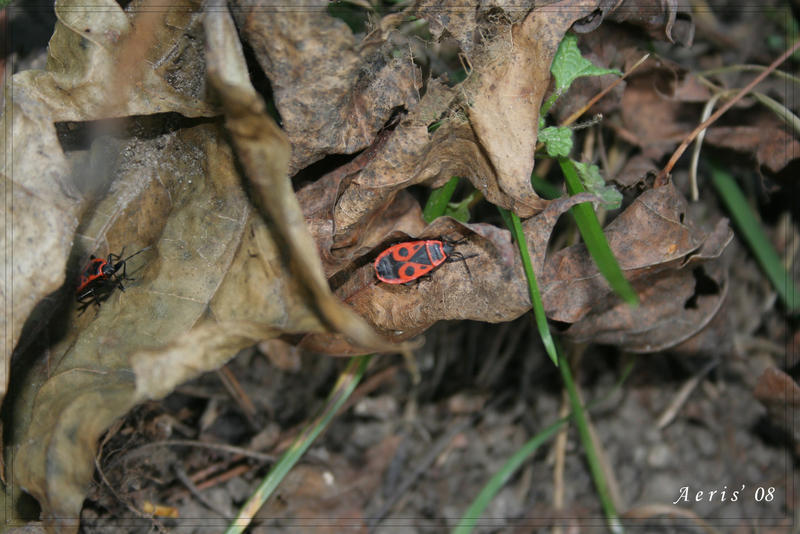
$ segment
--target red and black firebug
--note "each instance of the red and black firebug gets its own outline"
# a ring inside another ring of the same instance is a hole
[[[138,254],[152,248],[148,246],[123,259],[124,247],[119,255],[111,253],[105,258],[98,258],[92,255],[80,275],[76,292],[76,299],[81,305],[79,309],[81,314],[93,303],[98,306],[110,296],[117,287],[124,292],[123,280],[134,280],[126,274],[126,262]]]
[[[458,252],[454,252],[456,246],[459,242],[443,239],[439,240],[421,240],[398,243],[391,246],[379,254],[374,263],[375,272],[378,279],[389,284],[406,284],[418,279],[430,273],[445,262],[462,261],[477,255],[464,256]]]

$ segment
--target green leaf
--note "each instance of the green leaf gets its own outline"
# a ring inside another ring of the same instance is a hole
[[[497,206],[500,213],[518,245],[523,266],[526,276],[536,324],[547,353],[557,367],[558,359],[555,345],[549,328],[531,259],[527,246],[527,241],[523,232],[519,217],[514,213]]]
[[[538,134],[538,140],[545,144],[546,150],[549,156],[554,157],[568,156],[572,149],[573,143],[572,130],[566,127],[558,127],[552,126],[541,129]]]
[[[597,165],[572,161],[576,168],[586,190],[591,193],[597,195],[606,209],[616,209],[620,207],[622,200],[622,195],[614,186],[606,185],[604,180]]]
[[[624,275],[603,233],[596,215],[590,203],[581,203],[570,209],[575,219],[584,242],[599,270],[614,291],[630,305],[634,306],[638,305],[638,297]],[[578,176],[572,161],[566,158],[559,158],[559,162],[565,177],[568,193],[574,195],[585,191],[582,183]]]
[[[610,74],[623,75],[619,70],[601,68],[594,65],[588,60],[581,56],[577,43],[577,37],[573,34],[567,34],[561,42],[551,65],[551,72],[555,79],[555,89],[542,106],[540,116],[546,115],[559,96],[565,92],[577,78],[585,76],[596,76]]]
[[[792,278],[781,262],[779,257],[762,228],[760,222],[748,204],[745,198],[732,176],[716,164],[712,164],[712,181],[718,193],[722,198],[736,224],[739,233],[745,240],[784,304],[790,312],[796,312],[800,307],[800,294]]]
[[[615,69],[607,69],[598,67],[593,64],[582,56],[577,45],[577,36],[570,33],[564,37],[560,44],[551,66],[551,72],[555,79],[555,85],[556,93],[561,94],[568,89],[574,80],[580,77],[589,76],[596,76],[608,74],[616,74],[622,76],[621,72]]]

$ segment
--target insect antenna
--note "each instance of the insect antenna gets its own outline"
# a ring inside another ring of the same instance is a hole
[[[466,256],[458,252],[453,252],[448,259],[448,261],[456,261],[463,262],[465,268],[469,277],[472,281],[471,272],[466,261],[466,260],[480,255],[476,253],[474,254],[466,255]]]
[[[133,257],[139,254],[152,248],[152,244],[130,255],[121,261],[126,262]]]

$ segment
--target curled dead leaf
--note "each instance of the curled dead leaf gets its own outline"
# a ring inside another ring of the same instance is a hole
[[[256,58],[269,79],[282,126],[293,149],[288,169],[290,175],[329,154],[351,154],[370,145],[379,131],[398,107],[410,108],[419,98],[422,76],[407,50],[395,58],[396,46],[381,35],[371,35],[359,43],[344,22],[329,15],[324,4],[317,2],[297,2],[289,8],[284,1],[270,1],[255,3],[233,1],[233,12],[244,39],[253,48]]]
[[[591,13],[590,8],[576,9],[573,2],[567,0],[534,10],[520,23],[512,25],[507,33],[498,35],[479,57],[473,59],[474,72],[465,85],[470,123],[495,172],[499,190],[505,195],[505,199],[493,202],[524,217],[537,213],[547,204],[534,192],[530,182],[538,130],[539,111],[550,80],[550,66],[563,36],[573,22]]]
[[[330,291],[314,242],[304,223],[303,215],[288,175],[289,144],[287,138],[265,111],[264,102],[251,85],[241,46],[237,38],[235,29],[228,13],[221,10],[207,14],[208,64],[209,78],[220,94],[226,113],[226,124],[231,133],[240,160],[254,188],[259,201],[270,216],[286,248],[294,273],[311,297],[311,305],[318,310],[320,317],[336,331],[344,334],[365,351],[378,350],[396,350],[396,346],[382,339],[356,314],[336,299]]]

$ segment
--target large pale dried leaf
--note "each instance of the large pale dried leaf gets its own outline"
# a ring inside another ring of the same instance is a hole
[[[64,281],[63,266],[66,262],[71,246],[72,234],[78,223],[78,194],[69,182],[69,166],[60,148],[54,127],[45,107],[23,94],[16,93],[16,98],[6,100],[4,115],[7,126],[0,134],[4,156],[0,160],[0,176],[4,191],[8,192],[10,206],[3,219],[0,245],[4,253],[4,268],[9,275],[0,280],[0,294],[6,307],[0,318],[3,353],[0,363],[0,399],[6,392],[11,353],[17,345],[25,321],[40,300],[57,289]]]
[[[105,0],[81,1],[65,0],[56,3],[55,10],[59,20],[49,46],[48,71],[27,71],[16,75],[28,88],[33,97],[52,106],[59,120],[83,120],[167,112],[174,111],[186,116],[208,116],[218,113],[205,97],[202,58],[202,43],[199,4],[187,0],[170,4],[168,10],[158,18],[158,24],[151,28],[155,37],[152,48],[146,52],[145,60],[135,65],[139,72],[119,72],[119,64],[132,49],[126,39],[133,30],[129,16],[116,2]],[[126,90],[124,75],[136,80],[135,90]],[[129,8],[134,13],[140,2],[134,2]],[[126,99],[115,93],[121,89],[125,90]]]
[[[39,500],[44,518],[76,518],[92,473],[97,438],[114,419],[124,414],[139,399],[134,395],[138,382],[129,362],[131,354],[143,348],[162,347],[191,329],[205,313],[209,302],[216,293],[238,249],[249,211],[247,198],[241,189],[230,149],[220,143],[221,135],[217,126],[203,126],[153,140],[135,141],[117,169],[114,186],[85,226],[89,242],[108,241],[109,250],[119,251],[123,246],[153,245],[153,249],[130,261],[129,269],[136,277],[124,293],[117,292],[95,312],[92,308],[80,317],[71,298],[65,304],[66,309],[55,317],[66,325],[66,335],[51,347],[32,344],[29,355],[39,361],[20,388],[13,419],[14,480]],[[161,358],[159,389],[175,385],[212,366],[200,358],[202,342],[194,342],[195,364],[188,370]],[[164,390],[146,391],[154,397]]]
[[[252,89],[240,81],[248,78],[231,19],[219,9],[208,17],[209,72],[232,116],[230,123],[247,167],[257,158],[256,187],[268,185],[272,199],[264,201],[274,217],[267,224],[252,214],[230,151],[214,124],[147,141],[136,141],[125,153],[113,187],[85,227],[88,243],[108,241],[109,249],[118,250],[124,242],[138,247],[154,242],[154,249],[130,261],[138,279],[124,293],[117,292],[93,315],[67,314],[68,335],[48,350],[49,360],[36,364],[35,377],[15,400],[13,448],[16,483],[39,499],[45,519],[77,517],[92,470],[98,435],[115,419],[142,400],[165,396],[177,385],[223,363],[243,347],[278,334],[326,330],[331,323],[362,345],[389,347],[322,288],[308,286],[324,279],[319,268],[298,266],[298,262],[317,261],[314,247],[303,246],[303,223],[287,175],[288,143],[263,112],[250,117]],[[254,131],[258,147],[247,144]]]
[[[353,153],[371,144],[377,133],[397,108],[409,108],[418,100],[422,77],[407,50],[398,49],[379,32],[372,33],[359,43],[344,22],[328,15],[325,4],[315,1],[296,2],[290,8],[284,1],[271,1],[254,3],[234,1],[234,13],[244,39],[250,45],[270,81],[273,95],[285,131],[292,146],[292,157],[289,163],[289,175],[329,154]]]
[[[142,115],[175,111],[190,116],[211,115],[215,109],[204,100],[203,64],[195,60],[199,42],[196,38],[198,14],[183,9],[197,4],[172,4],[152,29],[159,36],[148,51],[149,62],[144,62],[137,88],[123,104],[109,106],[109,99],[114,96],[114,87],[109,84],[118,71],[118,58],[128,50],[125,43],[132,29],[128,16],[116,2],[97,0],[91,3],[63,1],[56,3],[56,14],[60,18],[48,50],[48,69],[19,72],[11,79],[3,113],[11,127],[0,133],[5,157],[1,158],[0,176],[7,191],[11,192],[11,209],[4,223],[14,231],[4,231],[0,237],[3,250],[15,252],[6,255],[7,269],[15,275],[0,283],[0,293],[11,306],[11,312],[2,316],[4,356],[0,368],[0,397],[7,384],[8,357],[17,345],[22,327],[36,304],[64,283],[64,270],[81,213],[89,205],[80,187],[82,169],[72,174],[58,137],[54,123],[95,119],[106,116]]]

